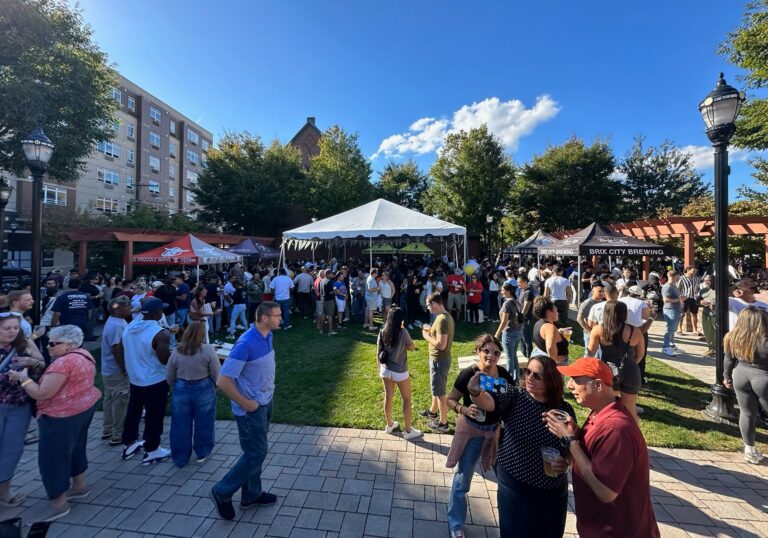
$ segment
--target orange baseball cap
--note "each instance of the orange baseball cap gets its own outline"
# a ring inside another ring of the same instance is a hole
[[[557,368],[560,373],[569,377],[586,376],[595,379],[599,379],[609,387],[613,387],[613,380],[614,376],[612,370],[606,363],[599,359],[590,357],[584,357],[576,360],[572,365],[566,366],[558,366]]]

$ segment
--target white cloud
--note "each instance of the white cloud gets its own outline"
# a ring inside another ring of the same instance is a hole
[[[679,148],[684,153],[691,154],[694,166],[697,170],[704,171],[713,169],[714,165],[714,149],[710,146],[702,146],[689,145]],[[745,149],[729,149],[729,159],[732,161],[745,161],[755,154]]]
[[[384,139],[371,158],[375,159],[382,155],[389,157],[399,157],[408,154],[420,155],[437,151],[442,145],[444,139],[448,134],[461,130],[468,130],[486,124],[490,132],[497,136],[510,151],[516,151],[519,139],[529,134],[540,124],[556,116],[560,109],[557,103],[547,95],[538,97],[533,107],[527,109],[520,100],[511,100],[502,102],[499,98],[493,97],[464,106],[454,112],[451,119],[422,118],[414,122],[405,133],[392,135]]]

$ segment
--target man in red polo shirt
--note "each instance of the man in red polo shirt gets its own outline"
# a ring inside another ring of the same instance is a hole
[[[645,441],[635,420],[613,390],[613,373],[607,364],[598,359],[585,357],[577,360],[570,366],[558,366],[559,372],[571,378],[567,386],[579,404],[592,410],[580,431],[572,417],[562,423],[550,412],[543,417],[551,432],[561,437],[563,444],[569,451],[574,463],[572,475],[578,534],[582,538],[612,537],[633,538],[657,538],[660,534],[653,511],[650,493],[648,452]]]
[[[461,268],[457,267],[454,274],[450,275],[445,279],[449,290],[448,297],[447,309],[453,316],[455,320],[459,319],[463,308],[465,299],[464,295],[465,291],[465,280]]]

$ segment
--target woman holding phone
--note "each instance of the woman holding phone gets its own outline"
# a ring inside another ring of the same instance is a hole
[[[464,536],[463,527],[466,517],[467,505],[466,496],[470,488],[476,464],[480,459],[482,468],[487,471],[495,461],[501,415],[496,411],[486,412],[471,402],[468,386],[470,380],[477,374],[483,374],[496,392],[505,393],[512,387],[514,380],[506,369],[497,365],[501,355],[501,344],[496,337],[490,334],[482,334],[475,341],[476,363],[464,369],[460,372],[448,397],[448,407],[458,414],[456,429],[448,456],[446,466],[455,468],[448,505],[448,520],[451,536],[460,538]]]

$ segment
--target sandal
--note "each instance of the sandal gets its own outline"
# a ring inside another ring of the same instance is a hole
[[[25,501],[26,497],[24,494],[16,494],[5,498],[0,499],[0,506],[7,508],[12,508],[20,506]]]

